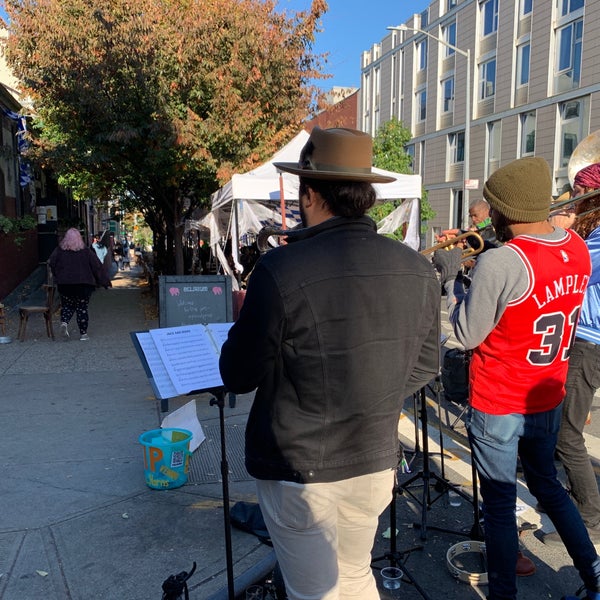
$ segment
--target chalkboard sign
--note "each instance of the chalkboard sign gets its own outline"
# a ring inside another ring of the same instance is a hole
[[[167,275],[159,277],[159,327],[176,327],[184,325],[232,322],[233,318],[231,277],[223,275],[208,275],[186,276]]]

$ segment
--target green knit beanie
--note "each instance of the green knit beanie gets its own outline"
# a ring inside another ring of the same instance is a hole
[[[497,170],[492,174],[484,185],[483,195],[492,208],[513,222],[536,222],[546,220],[549,215],[549,210],[551,201],[552,183],[549,165],[544,159],[536,157],[529,157],[516,160]]]

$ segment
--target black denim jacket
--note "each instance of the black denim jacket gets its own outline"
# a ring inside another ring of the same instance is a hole
[[[438,374],[440,351],[440,287],[430,262],[407,246],[377,234],[373,221],[366,217],[355,219],[336,217],[289,237],[291,243],[268,252],[260,259],[250,279],[242,311],[221,351],[220,367],[223,380],[230,392],[243,393],[257,389],[246,430],[246,467],[255,478],[308,482],[335,481],[396,467],[398,445],[397,426],[403,400]]]

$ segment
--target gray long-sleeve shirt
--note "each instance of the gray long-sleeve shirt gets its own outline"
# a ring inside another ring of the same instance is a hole
[[[467,291],[461,282],[454,279],[445,283],[449,320],[452,325],[457,340],[468,350],[479,346],[497,324],[509,302],[519,297],[526,291],[528,283],[526,267],[515,251],[505,245],[487,251],[478,258],[473,272],[472,283]],[[560,240],[566,235],[564,229],[555,228],[553,232],[546,235],[533,236],[541,239]]]

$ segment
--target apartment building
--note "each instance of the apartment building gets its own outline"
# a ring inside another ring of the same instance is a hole
[[[517,158],[536,155],[547,159],[553,173],[555,195],[559,195],[569,182],[567,168],[572,151],[587,135],[600,129],[600,0],[434,0],[427,9],[402,24],[390,23],[393,28],[382,40],[362,55],[362,76],[358,123],[360,129],[374,134],[382,123],[395,117],[411,130],[413,137],[407,150],[412,154],[414,171],[420,174],[430,202],[437,215],[429,226],[424,245],[430,246],[434,235],[442,229],[465,226],[469,202],[481,197],[484,181],[497,168]]]

